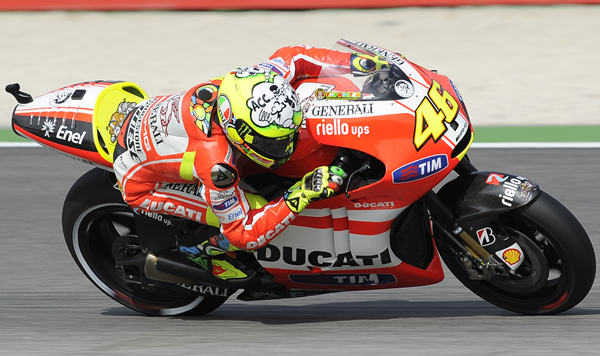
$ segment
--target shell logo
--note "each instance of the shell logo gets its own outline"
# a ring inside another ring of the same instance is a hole
[[[502,255],[503,260],[507,263],[511,265],[511,266],[521,261],[522,254],[518,249],[510,248],[505,251]]]

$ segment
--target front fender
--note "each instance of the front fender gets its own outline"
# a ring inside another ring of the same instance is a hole
[[[460,224],[469,221],[488,219],[525,205],[532,201],[540,192],[539,186],[534,182],[523,177],[504,173],[490,172],[475,172],[468,174],[462,175],[444,185],[438,192],[439,197],[457,216],[456,222]]]

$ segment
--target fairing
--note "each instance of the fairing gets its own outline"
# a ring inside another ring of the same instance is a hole
[[[442,187],[437,195],[457,214],[457,222],[460,224],[482,219],[492,219],[508,211],[525,205],[532,201],[539,193],[539,186],[534,182],[523,177],[497,172],[475,172],[469,175],[462,175]]]
[[[420,268],[409,265],[395,255],[390,242],[394,220],[413,203],[443,180],[461,160],[473,140],[473,133],[462,99],[448,78],[413,64],[401,55],[363,43],[340,40],[335,50],[380,55],[390,62],[391,70],[373,74],[387,75],[394,90],[377,97],[365,89],[370,76],[321,72],[318,78],[308,78],[298,81],[297,90],[302,102],[305,122],[300,137],[298,149],[289,162],[275,172],[280,176],[299,177],[318,166],[331,164],[340,147],[366,153],[382,164],[382,174],[378,180],[334,197],[313,203],[276,239],[257,253],[258,261],[276,277],[276,281],[295,291],[329,291],[403,287],[436,283],[442,280],[443,273],[437,253],[434,252],[429,264]],[[396,91],[394,80],[405,86]],[[429,126],[440,129],[434,133]]]
[[[116,137],[122,121],[135,104],[148,98],[144,91],[136,85],[130,82],[108,81],[95,81],[76,84],[62,88],[36,98],[30,103],[17,105],[14,111],[12,119],[12,126],[15,133],[23,137],[30,139],[73,158],[109,170],[112,166],[112,155],[116,142]]]

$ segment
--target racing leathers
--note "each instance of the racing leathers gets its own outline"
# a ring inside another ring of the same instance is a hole
[[[114,160],[114,168],[124,200],[134,209],[178,216],[220,228],[220,234],[211,238],[212,245],[224,251],[254,250],[262,247],[282,232],[311,200],[300,200],[300,205],[291,204],[286,198],[290,194],[270,202],[239,187],[240,176],[236,166],[236,156],[239,152],[230,145],[220,126],[211,119],[215,113],[217,96],[220,82],[220,77],[198,85],[183,93],[152,98],[139,104],[126,120],[119,134]],[[280,48],[265,62],[256,66],[280,73],[290,83],[301,77],[316,76],[325,68],[331,73],[344,74],[356,69],[352,62],[353,56],[347,53],[302,46]]]

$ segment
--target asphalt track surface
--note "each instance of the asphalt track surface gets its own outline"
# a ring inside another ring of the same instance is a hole
[[[71,184],[90,167],[43,148],[1,148],[0,153],[0,235],[0,355],[178,355],[182,354],[205,355],[341,355],[390,355],[394,354],[427,355],[467,354],[520,355],[597,354],[600,325],[600,297],[597,283],[585,300],[574,309],[557,316],[539,317],[522,316],[495,307],[473,295],[449,274],[443,283],[432,286],[390,291],[344,293],[295,299],[259,302],[242,302],[232,298],[210,315],[203,317],[147,317],[121,306],[102,294],[80,273],[68,252],[62,236],[60,218],[62,202]],[[594,244],[596,252],[600,251],[600,203],[598,149],[479,149],[471,149],[471,159],[479,169],[521,174],[539,183],[543,189],[564,203],[584,225]]]

